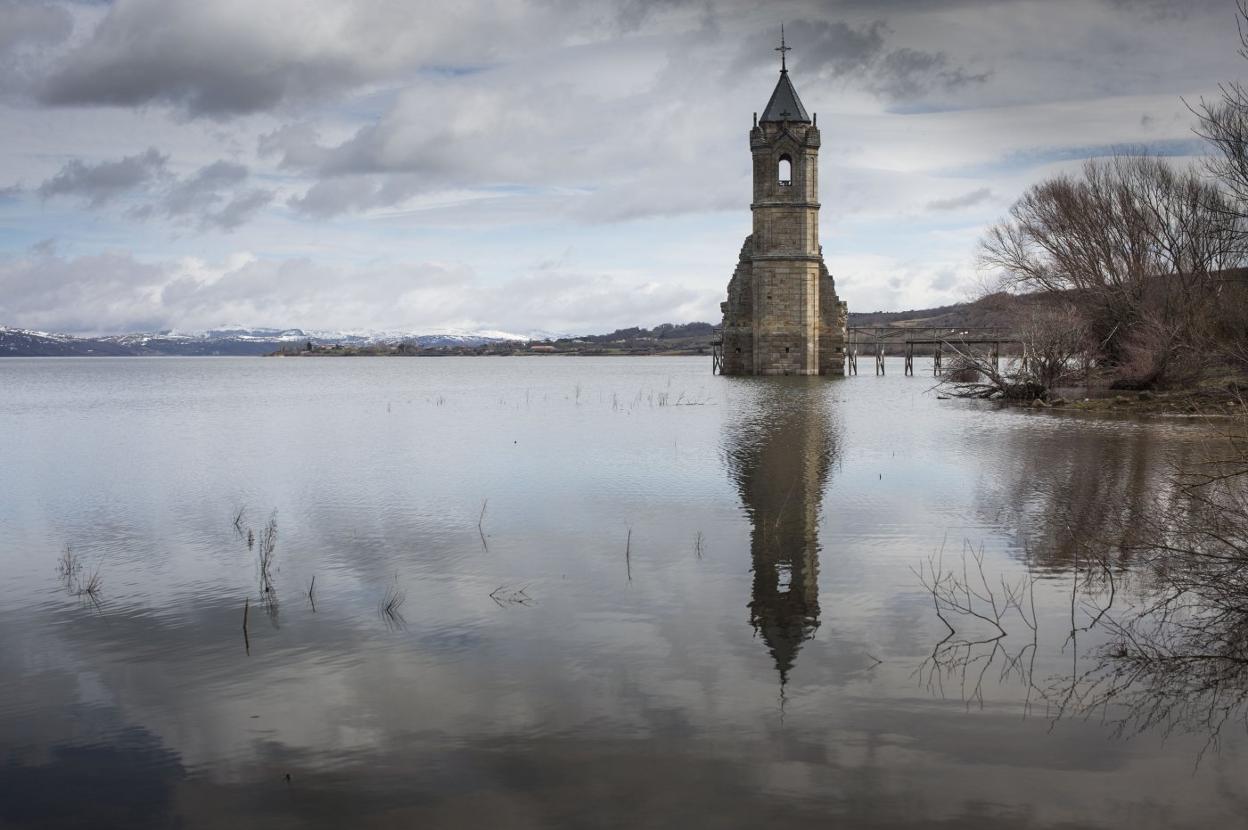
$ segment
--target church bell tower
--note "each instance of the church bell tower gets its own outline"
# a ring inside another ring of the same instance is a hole
[[[818,161],[820,134],[815,121],[808,115],[789,76],[782,29],[780,78],[761,116],[748,134],[753,163],[753,233],[744,242],[737,267],[729,285],[727,302],[720,304],[724,315],[722,334],[722,372],[726,374],[763,375],[844,375],[846,307],[836,295],[834,281],[824,264],[819,240]]]

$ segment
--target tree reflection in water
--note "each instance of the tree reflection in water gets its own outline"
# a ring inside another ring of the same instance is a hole
[[[947,635],[935,644],[931,653],[916,672],[921,682],[934,692],[945,697],[949,681],[956,682],[967,705],[984,706],[984,683],[996,672],[996,681],[1003,683],[1016,678],[1027,692],[1023,705],[1025,713],[1030,713],[1039,628],[1035,603],[1035,577],[1024,577],[1013,584],[1000,577],[998,585],[991,582],[985,570],[983,551],[964,543],[959,570],[946,568],[943,548],[915,573],[931,595],[935,613],[947,630]],[[1009,629],[1019,624],[1030,631],[1030,639],[1015,639],[1013,650],[1007,644]]]
[[[1177,477],[1168,495],[1141,524],[1142,531],[1126,549],[1137,562],[1134,572],[1139,605],[1105,617],[1114,640],[1101,652],[1099,669],[1079,692],[1083,707],[1126,706],[1129,714],[1122,722],[1123,728],[1193,728],[1205,730],[1214,741],[1227,723],[1237,718],[1248,726],[1248,545],[1248,456],[1242,452],[1242,444],[1230,443],[1236,453],[1225,461],[1193,468]]]
[[[1214,461],[1186,460],[1179,471],[1156,487],[1130,486],[1100,494],[1097,507],[1067,511],[1066,531],[1047,556],[1032,556],[1032,570],[1056,556],[1065,562],[1072,579],[1069,618],[1061,648],[1071,656],[1068,673],[1043,679],[1034,676],[1035,651],[1039,644],[1034,599],[1034,575],[1013,583],[984,573],[982,553],[964,547],[961,563],[934,557],[917,572],[948,632],[918,671],[927,684],[942,694],[949,679],[960,681],[962,698],[982,705],[984,677],[1021,683],[1027,690],[1025,708],[1031,712],[1033,697],[1044,701],[1049,717],[1098,717],[1114,725],[1120,734],[1156,730],[1166,734],[1178,730],[1204,732],[1213,746],[1227,724],[1238,720],[1248,727],[1248,445],[1242,438],[1248,425],[1244,418],[1222,444]],[[1008,633],[1019,631],[1023,645],[1012,652],[1004,646]],[[1086,635],[1095,643],[1080,664],[1080,638]],[[1042,515],[1042,522],[1057,522],[1057,508]]]

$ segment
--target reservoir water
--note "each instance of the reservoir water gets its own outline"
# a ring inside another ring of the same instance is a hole
[[[1010,828],[1243,826],[1248,816],[1248,750],[1242,720],[1227,724],[1215,745],[1200,729],[1124,729],[1114,712],[1077,711],[1056,694],[1103,640],[1096,626],[1070,640],[1077,540],[1097,535],[1109,503],[1146,507],[1175,465],[1200,453],[1212,430],[1200,421],[1096,419],[938,399],[925,373],[843,379],[713,377],[707,358],[65,359],[0,360],[0,827],[732,827],[797,826]],[[978,577],[977,553],[987,586],[1028,585],[1035,632],[1015,613],[1002,637],[953,652],[922,577],[933,563]],[[268,569],[259,564],[267,528],[275,532]],[[1080,593],[1077,623],[1093,615]],[[67,548],[79,574],[62,573]]]

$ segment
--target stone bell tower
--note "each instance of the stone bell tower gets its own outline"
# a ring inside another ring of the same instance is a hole
[[[763,112],[748,135],[753,161],[753,233],[746,239],[728,289],[728,300],[720,305],[724,315],[722,333],[722,374],[744,375],[843,375],[847,308],[836,295],[834,281],[824,264],[819,240],[818,161],[821,134],[799,98],[787,71],[786,51],[782,29],[780,50],[782,61],[779,80]]]

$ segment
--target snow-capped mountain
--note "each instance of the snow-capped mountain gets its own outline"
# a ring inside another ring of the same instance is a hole
[[[521,334],[493,330],[479,331],[448,330],[439,332],[348,330],[342,331],[234,326],[222,326],[204,331],[184,332],[170,330],[85,337],[4,327],[0,326],[0,356],[129,355],[253,355],[269,353],[287,344],[311,341],[317,345],[364,346],[378,344],[413,343],[423,348],[453,347],[457,346],[472,347],[491,343],[556,339],[562,335],[538,331]]]

